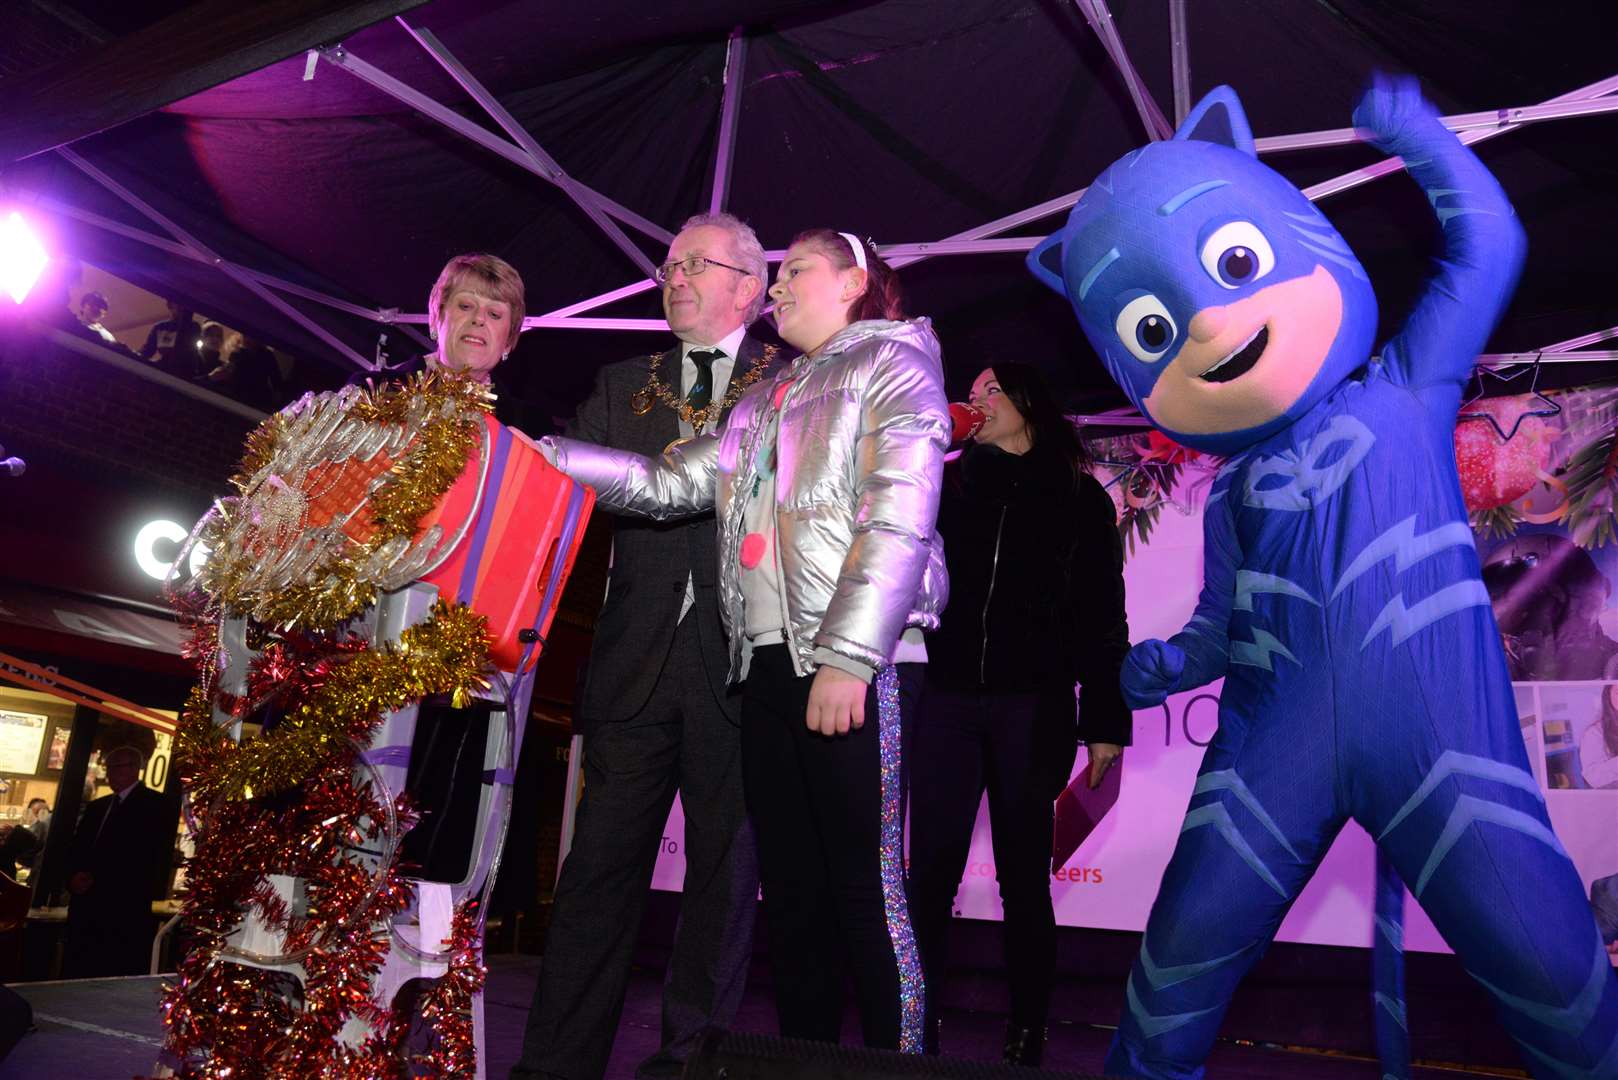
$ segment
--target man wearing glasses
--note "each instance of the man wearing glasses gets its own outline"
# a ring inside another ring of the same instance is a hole
[[[663,991],[661,1048],[637,1068],[638,1077],[678,1076],[705,1026],[729,1026],[745,987],[757,890],[757,866],[743,800],[740,764],[740,695],[726,685],[730,655],[719,617],[715,523],[712,515],[668,524],[614,517],[612,569],[574,728],[584,736],[584,787],[571,848],[558,881],[542,965],[514,1078],[597,1080],[606,1069],[625,994],[631,956],[674,792],[682,797],[686,866],[680,918]],[[745,386],[774,372],[774,352],[746,332],[765,302],[767,259],[752,229],[729,214],[704,214],[687,220],[657,272],[664,312],[678,343],[662,353],[606,366],[566,434],[598,444],[656,456],[677,440],[714,431]]]

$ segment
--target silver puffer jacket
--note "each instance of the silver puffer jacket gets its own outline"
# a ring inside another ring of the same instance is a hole
[[[563,438],[549,439],[561,470],[594,488],[601,506],[663,520],[715,508],[719,527],[719,588],[723,619],[731,640],[731,681],[744,675],[744,617],[739,555],[745,504],[754,486],[761,443],[777,410],[782,415],[777,442],[776,517],[787,643],[799,674],[815,670],[817,648],[873,669],[889,662],[900,635],[909,627],[934,630],[947,598],[947,575],[935,522],[950,431],[938,339],[925,318],[903,322],[862,320],[837,333],[815,356],[801,358],[739,399],[719,433],[677,443],[656,459]]]

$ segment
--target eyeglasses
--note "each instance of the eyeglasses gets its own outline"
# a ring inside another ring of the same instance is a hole
[[[659,285],[667,285],[676,269],[682,270],[688,279],[703,274],[709,266],[719,266],[746,275],[752,273],[745,269],[702,256],[692,256],[682,260],[668,262],[657,267],[653,275]]]

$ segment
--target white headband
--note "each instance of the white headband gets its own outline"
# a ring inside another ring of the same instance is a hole
[[[861,241],[853,234],[846,232],[841,232],[838,234],[849,243],[856,266],[863,271],[868,271],[865,249]]]

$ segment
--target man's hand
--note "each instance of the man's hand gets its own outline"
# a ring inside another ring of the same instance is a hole
[[[816,672],[811,688],[806,713],[806,724],[809,730],[825,735],[844,735],[863,726],[867,684],[857,676],[832,666],[822,665]]]
[[[70,876],[68,883],[68,889],[74,895],[84,895],[93,887],[94,881],[93,875],[86,871],[79,871]]]
[[[1087,744],[1088,757],[1087,776],[1087,785],[1092,790],[1098,788],[1109,769],[1121,764],[1124,747],[1116,744],[1094,742]]]

